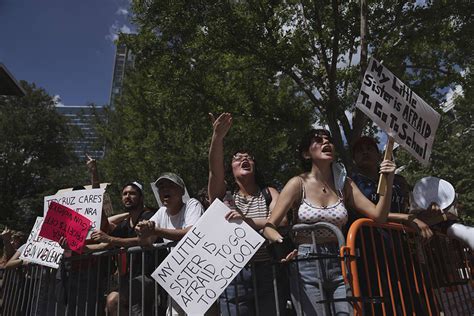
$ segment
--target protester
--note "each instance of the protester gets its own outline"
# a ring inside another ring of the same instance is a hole
[[[2,238],[6,235],[11,235],[10,247],[4,246],[6,248],[11,248],[15,251],[13,255],[9,257],[9,259],[5,263],[3,267],[6,269],[12,269],[28,263],[20,259],[19,258],[26,245],[26,241],[27,237],[24,233],[19,231],[11,233],[11,229],[5,228],[4,233],[2,233]],[[4,242],[10,238],[4,237]]]
[[[403,289],[408,290],[407,279],[403,271],[396,272],[397,266],[402,266],[401,257],[383,256],[383,249],[390,254],[393,248],[406,250],[407,246],[400,245],[400,239],[391,237],[389,233],[383,229],[372,229],[371,234],[372,238],[365,242],[363,255],[369,262],[378,263],[379,269],[365,269],[364,265],[358,265],[359,278],[370,281],[360,283],[361,295],[367,297],[390,297],[390,291],[386,282],[378,283],[379,279],[384,280],[388,279],[389,272],[392,280],[399,278]],[[382,157],[375,139],[368,136],[362,136],[354,142],[352,149],[352,155],[355,165],[355,170],[351,176],[351,178],[365,196],[374,203],[378,202],[380,197],[377,193],[379,178],[379,164]],[[408,214],[409,188],[405,178],[400,175],[395,175],[392,187],[392,197],[387,221],[399,222],[416,230],[423,239],[428,240],[434,235],[428,225],[424,222]],[[382,313],[381,305],[364,303],[364,315],[377,315]],[[417,297],[413,297],[415,312],[422,314],[426,312]],[[351,212],[346,227],[347,231],[356,219],[364,217],[360,214]],[[396,298],[394,307],[398,313],[402,313],[399,294],[396,290],[393,294]],[[357,234],[357,244],[362,246],[361,234]],[[392,301],[384,303],[390,310]],[[378,292],[380,287],[382,292]]]
[[[373,219],[378,222],[383,222],[387,220],[392,191],[393,175],[396,166],[392,161],[386,160],[381,163],[380,172],[387,175],[387,192],[376,205],[366,198],[351,179],[345,178],[343,169],[335,162],[335,152],[330,133],[323,129],[313,129],[303,137],[299,149],[304,168],[306,172],[289,180],[281,192],[276,205],[264,229],[264,235],[272,242],[282,242],[283,239],[276,227],[284,218],[290,208],[294,206],[297,211],[295,215],[295,222],[310,224],[320,222],[329,222],[342,229],[347,221],[350,212],[355,211]],[[348,303],[343,301],[346,296],[346,291],[341,272],[341,264],[339,259],[323,259],[321,262],[324,267],[322,276],[313,261],[305,260],[290,263],[290,282],[293,302],[298,315],[321,315],[324,311],[339,315],[349,315],[350,307]],[[338,254],[339,250],[334,236],[330,233],[322,231],[315,233],[316,239],[316,245],[312,244],[311,238],[306,234],[296,235],[294,239],[298,249],[297,258],[306,259],[315,253],[322,254],[329,253]],[[329,312],[325,304],[317,302],[321,297],[321,291],[324,291],[324,298],[330,301]],[[287,256],[286,260],[293,259],[296,255],[295,251]]]
[[[208,191],[207,185],[206,187],[201,188],[198,192],[196,196],[196,198],[202,205],[205,211],[206,210],[209,208],[210,204],[210,203]]]
[[[192,227],[198,221],[204,210],[200,202],[196,199],[190,198],[183,180],[177,174],[167,172],[163,174],[151,185],[160,206],[161,206],[155,214],[147,221],[143,221],[139,222],[135,229],[141,238],[148,237],[152,235],[162,237],[164,242],[179,241]]]
[[[7,263],[15,254],[18,250],[26,241],[27,235],[20,231],[16,231],[12,230],[5,226],[4,229],[0,235],[0,237],[3,243],[3,252],[2,256],[0,260],[0,268],[4,267]]]
[[[204,210],[200,202],[194,198],[190,198],[184,182],[179,176],[173,173],[168,172],[160,175],[159,177],[151,186],[160,207],[156,213],[148,220],[139,222],[135,229],[140,238],[150,238],[152,235],[152,242],[158,237],[162,237],[164,242],[168,242],[179,241],[192,227],[199,219]],[[169,315],[185,315],[184,312],[177,303],[169,299],[169,307],[166,313]]]
[[[82,250],[82,256],[72,251],[67,243],[66,238],[62,237],[58,243],[64,250],[63,256],[56,274],[56,299],[58,302],[58,313],[62,313],[66,314],[74,312],[83,315],[94,315],[96,307],[98,311],[103,311],[105,303],[103,299],[105,288],[107,273],[107,263],[105,257],[100,257],[86,256],[86,254],[96,251],[107,249],[108,244],[99,242],[92,239],[87,239]],[[108,218],[103,208],[101,215],[100,230],[104,232],[109,233],[116,224],[122,220],[128,217],[128,213],[115,215]],[[97,164],[96,160],[86,154],[86,165],[90,174],[92,187],[93,189],[100,188],[100,183],[98,175]],[[80,185],[72,187],[72,191],[85,190],[85,186]]]
[[[416,182],[414,187],[412,197],[411,213],[418,218],[422,219],[434,229],[446,234],[451,237],[459,240],[467,245],[474,250],[474,227],[464,225],[459,222],[457,207],[456,194],[454,187],[446,180],[435,177],[425,177]]]
[[[351,178],[365,196],[374,203],[378,203],[379,197],[377,193],[377,189],[379,178],[379,163],[382,157],[375,139],[368,136],[363,136],[354,142],[352,149],[352,156],[355,163],[355,171],[351,176]],[[404,224],[417,230],[422,237],[427,240],[432,237],[433,233],[427,224],[421,220],[408,214],[409,194],[409,186],[404,177],[397,174],[394,177],[392,189],[392,197],[390,205],[390,211],[388,217],[388,221],[399,222]],[[351,212],[348,219],[347,228],[357,219],[364,217],[360,214]]]
[[[232,124],[232,116],[228,113],[223,113],[216,119],[211,115],[213,126],[213,133],[209,153],[209,179],[208,188],[209,198],[211,203],[217,198],[234,201],[227,201],[231,207],[236,207],[226,215],[226,220],[243,220],[258,232],[263,228],[273,208],[278,197],[278,191],[271,187],[267,187],[257,181],[256,160],[248,150],[238,150],[234,152],[231,161],[232,174],[235,182],[235,191],[231,192],[232,185],[227,186],[225,179],[224,156],[224,139]],[[265,247],[261,247],[251,260],[251,264],[244,268],[241,272],[228,286],[220,298],[221,315],[252,315],[256,313],[255,308],[258,303],[259,312],[271,315],[276,314],[276,306],[273,282],[274,276],[270,265],[271,261]],[[285,285],[286,275],[284,268],[278,268],[275,273],[278,284],[278,300],[280,313],[284,314],[285,310],[287,285]],[[257,288],[254,288],[253,277],[256,278]]]
[[[150,219],[154,213],[144,209],[144,199],[142,185],[137,182],[130,182],[123,186],[122,191],[122,202],[125,209],[129,214],[127,218],[118,224],[109,234],[100,230],[93,232],[91,236],[94,241],[106,244],[108,248],[114,247],[151,246],[151,241],[147,239],[140,239],[135,232],[135,227],[140,221]],[[154,262],[153,257],[149,252],[145,252],[145,271],[142,271],[142,255],[133,256],[133,267],[132,271],[121,271],[120,280],[120,287],[119,291],[113,291],[108,294],[106,301],[106,307],[109,313],[113,315],[117,314],[119,306],[119,296],[120,298],[120,313],[124,315],[128,313],[129,304],[132,304],[132,310],[139,313],[141,304],[141,288],[143,279],[145,290],[145,307],[151,308],[153,301],[153,280],[149,277],[154,268]],[[127,256],[127,268],[130,267],[130,256]],[[132,299],[129,303],[129,290],[132,294]],[[132,284],[130,284],[130,273],[132,280]],[[140,311],[145,314],[145,311]]]

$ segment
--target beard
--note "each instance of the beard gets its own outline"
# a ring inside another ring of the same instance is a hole
[[[130,211],[132,211],[136,209],[137,207],[138,206],[134,204],[130,204],[128,205],[124,205],[125,210]]]

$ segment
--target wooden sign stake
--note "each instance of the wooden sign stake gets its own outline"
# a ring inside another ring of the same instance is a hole
[[[387,186],[387,175],[385,174],[380,174],[377,192],[380,196],[384,196],[386,194]],[[394,141],[393,137],[389,136],[384,156],[384,160],[392,160]]]

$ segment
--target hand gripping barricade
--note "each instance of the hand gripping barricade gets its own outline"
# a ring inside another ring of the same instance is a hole
[[[474,311],[474,293],[472,273],[470,262],[471,250],[457,241],[437,232],[429,242],[423,242],[414,230],[397,223],[378,224],[369,219],[360,219],[353,223],[348,232],[347,245],[341,249],[341,254],[346,256],[349,261],[343,271],[346,280],[351,286],[356,302],[354,310],[354,315],[472,315]]]

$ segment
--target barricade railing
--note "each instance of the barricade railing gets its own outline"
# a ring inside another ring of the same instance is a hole
[[[120,302],[117,311],[117,315],[164,315],[168,304],[165,293],[156,282],[152,281],[149,275],[162,259],[172,244],[156,244],[149,248],[133,247],[126,249],[116,249],[69,257],[63,259],[58,269],[32,264],[12,269],[6,269],[0,270],[0,315],[107,315],[106,308],[107,304],[114,306],[114,300],[110,298],[110,293],[117,292],[115,303]]]
[[[330,229],[337,238],[340,252],[332,256],[342,262],[342,270],[346,281],[352,289],[353,297],[348,298],[349,302],[354,302],[354,315],[471,315],[474,310],[472,274],[469,264],[470,251],[455,240],[438,234],[428,243],[421,242],[413,230],[398,224],[378,224],[366,218],[355,222],[349,230],[346,246],[342,233],[330,223],[319,223],[315,225],[294,225],[292,231]],[[165,292],[149,276],[174,244],[157,244],[150,248],[134,247],[127,249],[116,249],[64,258],[59,270],[32,264],[9,270],[0,270],[0,315],[106,315],[106,305],[110,308],[121,306],[116,312],[120,315],[171,315],[170,302]],[[273,285],[271,289],[275,298],[277,315],[292,315],[298,307],[289,305],[289,295],[283,297],[281,292],[288,291],[288,285],[281,286],[276,277],[276,270],[286,271],[288,264],[268,263],[258,267],[258,271],[269,270]],[[253,301],[259,303],[261,288],[257,273],[252,273]],[[328,304],[332,301],[323,296],[311,298],[320,303]],[[324,260],[328,257],[317,255],[301,260]],[[218,302],[207,315],[219,315]],[[266,310],[262,310],[255,304],[256,315],[266,315]],[[240,296],[236,288],[237,295],[234,299],[236,303],[249,297]],[[257,264],[251,262],[249,269],[257,272]],[[309,235],[315,244],[314,232]]]
[[[347,245],[341,248],[341,256],[345,256],[349,262],[343,266],[343,273],[346,280],[351,286],[356,303],[354,311],[354,315],[472,315],[474,311],[472,272],[470,268],[470,250],[457,241],[438,233],[428,242],[423,241],[413,229],[395,223],[379,224],[369,219],[358,219],[350,228],[347,238]]]

